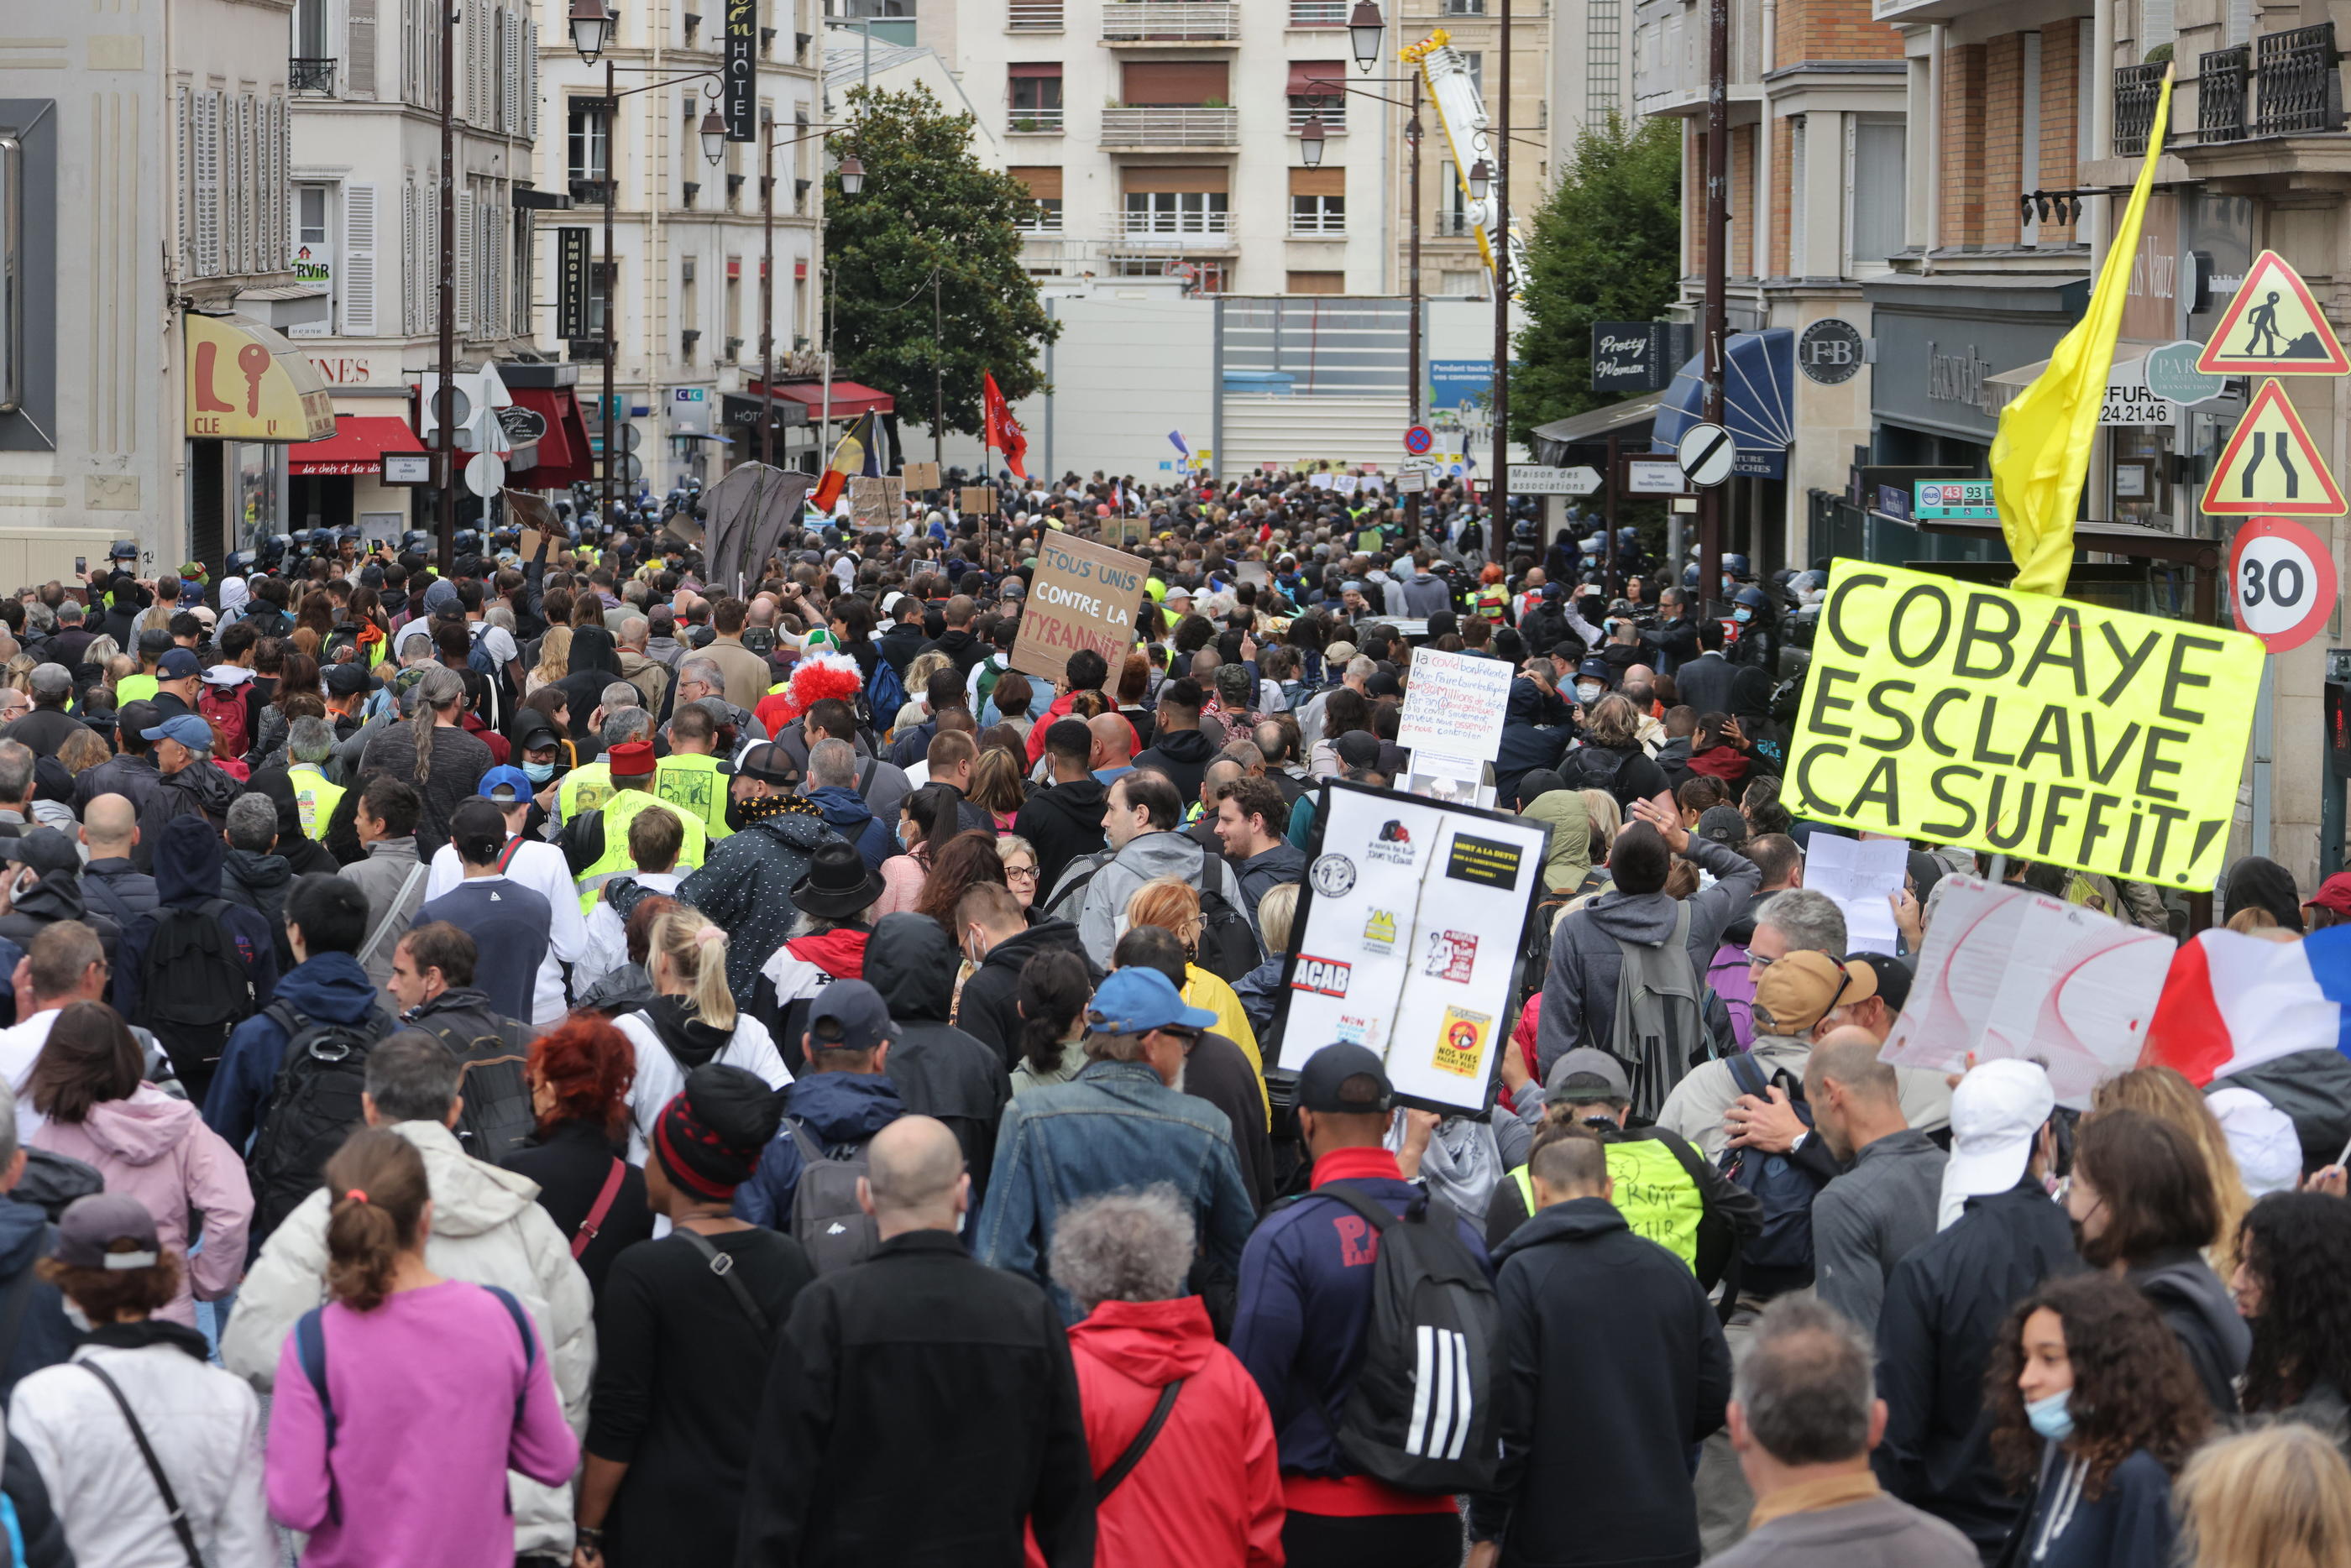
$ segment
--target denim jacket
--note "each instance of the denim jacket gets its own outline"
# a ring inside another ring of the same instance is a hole
[[[1237,1267],[1255,1219],[1223,1111],[1202,1100],[1165,1085],[1152,1068],[1143,1064],[1092,1061],[1071,1082],[1037,1089],[1016,1098],[1004,1111],[985,1205],[977,1223],[975,1251],[980,1261],[1050,1284],[1046,1270],[1056,1220],[1064,1210],[1086,1198],[1165,1181],[1190,1205],[1208,1259],[1229,1270]],[[1050,1287],[1068,1323],[1082,1316],[1063,1291]]]

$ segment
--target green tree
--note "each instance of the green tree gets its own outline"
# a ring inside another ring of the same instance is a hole
[[[1657,318],[1675,296],[1679,265],[1681,161],[1678,120],[1661,117],[1630,127],[1614,115],[1581,133],[1562,178],[1535,216],[1531,244],[1531,275],[1523,294],[1529,323],[1518,338],[1510,400],[1512,435],[1525,441],[1533,427],[1618,400],[1590,389],[1591,329],[1595,321],[1648,321]]]
[[[1057,334],[1023,265],[1018,221],[1031,202],[1019,182],[985,168],[971,152],[972,115],[946,113],[930,89],[918,84],[905,93],[855,88],[847,92],[848,116],[857,127],[832,139],[837,154],[856,153],[866,172],[860,195],[842,194],[837,171],[827,173],[825,246],[832,292],[832,337],[837,374],[893,394],[903,418],[930,422],[935,364],[944,367],[944,428],[975,435],[982,430],[982,376],[991,371],[1007,400],[1019,400],[1044,387],[1038,350]],[[943,333],[935,333],[934,274]]]

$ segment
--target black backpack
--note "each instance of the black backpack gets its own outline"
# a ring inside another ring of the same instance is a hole
[[[1568,789],[1593,789],[1614,793],[1615,780],[1627,759],[1626,755],[1606,749],[1585,745],[1577,747],[1565,753],[1559,770]]]
[[[1740,1262],[1750,1267],[1780,1271],[1810,1270],[1814,1262],[1811,1209],[1820,1188],[1812,1176],[1785,1156],[1745,1148],[1725,1148],[1719,1166],[1733,1184],[1753,1193],[1762,1205],[1761,1231],[1740,1243]],[[1802,1085],[1784,1072],[1775,1073],[1770,1081],[1750,1054],[1738,1053],[1725,1058],[1740,1094],[1766,1100],[1771,1081],[1778,1081],[1789,1096],[1792,1106],[1808,1128],[1813,1125],[1813,1111],[1803,1097]]]
[[[1402,1215],[1344,1182],[1329,1182],[1314,1190],[1352,1209],[1380,1234],[1361,1369],[1341,1416],[1335,1438],[1350,1460],[1380,1481],[1404,1490],[1427,1494],[1481,1492],[1494,1482],[1499,1455],[1495,1407],[1500,1376],[1498,1299],[1485,1268],[1461,1240],[1454,1210],[1425,1193]]]
[[[362,1096],[367,1059],[373,1045],[391,1033],[392,1020],[379,1008],[357,1024],[312,1020],[281,1000],[265,1012],[286,1033],[287,1041],[275,1087],[246,1164],[256,1201],[250,1244],[255,1256],[266,1238],[321,1181],[324,1164],[363,1120]]]
[[[210,1081],[235,1026],[251,1014],[255,999],[247,968],[222,919],[232,905],[215,897],[193,909],[169,907],[157,909],[140,975],[140,999],[130,1022],[152,1031],[162,1046],[178,1078],[195,1097]]]
[[[537,1121],[526,1073],[531,1028],[517,1020],[498,1018],[496,1033],[468,1033],[455,1014],[424,1019],[415,1025],[441,1041],[461,1063],[459,1091],[463,1102],[455,1132],[467,1156],[499,1166],[533,1134]]]
[[[1199,888],[1202,925],[1197,942],[1196,962],[1203,968],[1229,982],[1237,982],[1256,968],[1263,959],[1257,936],[1247,916],[1216,890],[1217,857],[1204,846],[1198,846],[1202,858]]]

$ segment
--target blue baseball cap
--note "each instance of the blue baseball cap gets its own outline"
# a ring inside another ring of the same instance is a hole
[[[520,768],[508,764],[491,767],[480,779],[476,792],[479,795],[498,802],[497,791],[504,789],[510,792],[502,805],[531,799],[535,793],[535,788],[528,777]]]
[[[1105,1034],[1140,1034],[1172,1025],[1205,1031],[1217,1022],[1217,1013],[1207,1010],[1187,1007],[1174,984],[1157,970],[1132,965],[1111,974],[1095,992],[1087,1013],[1091,1033]]]
[[[163,654],[159,662],[158,674],[162,679],[172,680],[184,679],[201,673],[202,666],[196,655],[189,649],[174,647]]]
[[[142,737],[151,742],[170,738],[193,750],[209,751],[214,745],[213,731],[204,721],[192,713],[183,712],[171,716],[156,726],[141,732]]]

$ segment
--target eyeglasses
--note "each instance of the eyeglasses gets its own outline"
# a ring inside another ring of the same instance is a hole
[[[1039,868],[1033,866],[1006,865],[1004,869],[1008,881],[1035,882],[1039,876]]]

